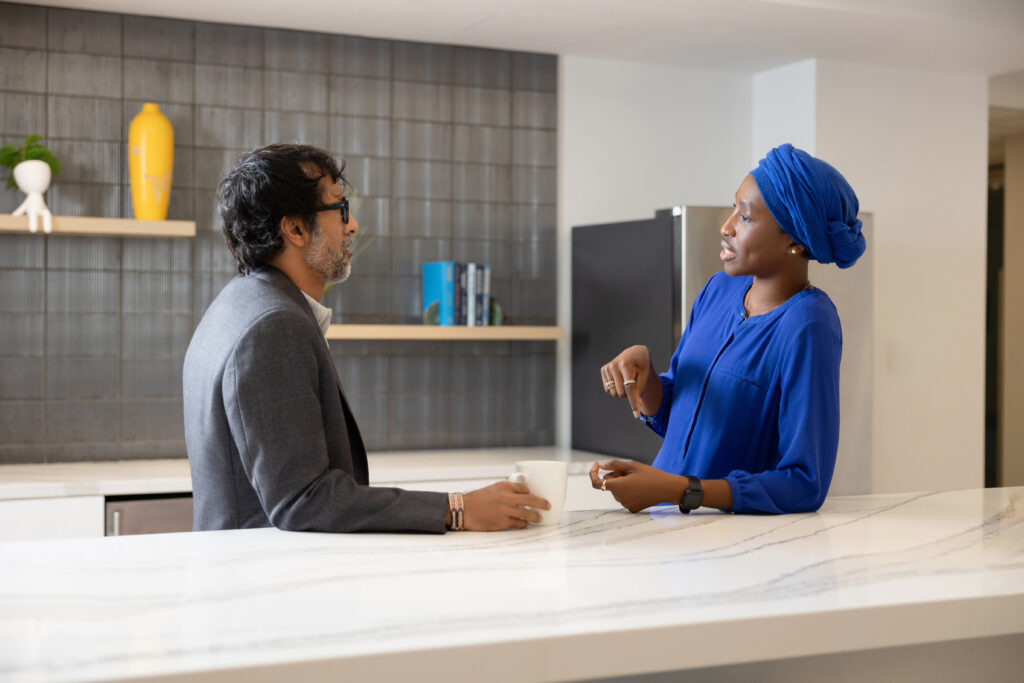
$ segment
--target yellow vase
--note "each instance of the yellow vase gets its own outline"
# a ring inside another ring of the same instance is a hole
[[[129,164],[131,191],[134,215],[137,220],[166,220],[172,181],[174,146],[173,129],[169,121],[161,112],[157,104],[145,103],[139,113],[132,119],[129,129]]]

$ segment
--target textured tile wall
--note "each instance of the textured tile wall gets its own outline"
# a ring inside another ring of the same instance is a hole
[[[46,198],[55,215],[132,216],[125,148],[128,123],[145,101],[157,102],[174,125],[176,158],[170,218],[197,220],[197,238],[183,241],[0,234],[0,463],[184,456],[180,378],[183,354],[199,317],[236,270],[220,235],[214,188],[242,151],[275,141],[300,141],[326,147],[343,159],[362,200],[357,218],[370,243],[354,262],[353,277],[326,295],[336,323],[415,322],[419,315],[421,262],[446,259],[487,262],[493,267],[493,290],[512,324],[555,323],[556,62],[553,56],[173,20],[0,3],[0,143],[40,133],[65,165]],[[549,444],[554,442],[554,344],[542,343],[332,342],[332,353],[370,450]],[[2,191],[0,213],[10,213],[20,201],[19,192]]]

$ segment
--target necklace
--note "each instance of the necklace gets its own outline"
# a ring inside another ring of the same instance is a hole
[[[743,316],[743,320],[747,320],[750,316],[748,302],[750,293],[752,289],[752,284],[746,291],[743,300],[743,307],[744,311]],[[809,280],[808,280],[795,294],[805,290],[812,289],[812,285]],[[762,315],[771,311],[778,307],[781,303],[757,314],[758,315]]]

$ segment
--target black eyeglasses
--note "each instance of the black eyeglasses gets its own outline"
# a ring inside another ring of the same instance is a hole
[[[340,210],[342,222],[347,225],[349,221],[350,215],[349,201],[347,197],[335,203],[323,205],[314,208],[313,211],[316,212],[332,210]]]

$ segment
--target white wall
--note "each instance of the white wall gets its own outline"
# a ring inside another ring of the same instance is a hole
[[[816,110],[816,61],[811,59],[760,72],[753,76],[752,87],[753,98],[752,147],[750,159],[753,167],[772,148],[787,142],[811,154],[815,154]]]
[[[568,332],[571,321],[571,228],[575,225],[652,217],[655,210],[679,204],[731,205],[736,188],[750,168],[751,122],[751,76],[565,56],[559,58],[559,290],[558,321]],[[558,445],[570,445],[570,345],[568,337],[558,345]],[[614,257],[610,254],[609,267],[614,267]]]
[[[839,167],[859,195],[862,210],[874,214],[874,307],[875,349],[872,480],[874,492],[978,487],[984,482],[984,387],[988,78],[981,76],[870,66],[819,60],[817,67],[816,154]]]

